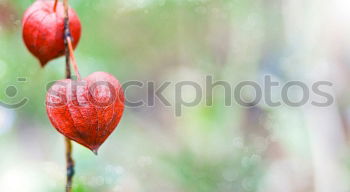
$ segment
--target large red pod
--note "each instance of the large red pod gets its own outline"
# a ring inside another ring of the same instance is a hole
[[[103,72],[95,72],[84,79],[75,81],[76,80],[67,79],[56,82],[49,90],[46,97],[46,108],[48,116],[53,126],[61,133],[70,139],[88,148],[96,153],[99,148],[115,129],[121,119],[124,109],[124,94],[120,83],[110,74]]]
[[[46,1],[38,0],[32,5],[28,8],[24,14],[22,22],[23,32],[23,39],[27,48],[34,56],[38,58],[42,67],[44,66],[51,60],[64,55],[65,50],[64,41],[64,7],[62,2],[58,2],[56,9],[54,11],[54,1]],[[79,19],[77,15],[73,9],[69,7],[69,24],[73,41],[73,47],[75,48],[79,41],[81,33],[81,24]]]

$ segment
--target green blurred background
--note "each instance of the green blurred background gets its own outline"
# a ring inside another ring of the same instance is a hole
[[[127,108],[117,129],[102,146],[98,156],[74,142],[73,156],[76,161],[76,172],[74,183],[74,192],[225,192],[341,192],[350,190],[348,181],[350,162],[348,149],[350,114],[348,98],[349,94],[350,54],[350,2],[346,0],[325,1],[321,0],[105,0],[70,0],[71,5],[79,15],[83,28],[82,37],[75,53],[81,75],[86,76],[96,71],[110,72],[123,83],[132,80],[144,82],[153,81],[158,86],[164,82],[194,81],[203,86],[206,75],[211,75],[214,80],[224,80],[234,85],[245,80],[261,81],[265,74],[270,74],[274,80],[282,83],[292,80],[300,80],[308,83],[316,81],[332,81],[333,85],[330,91],[336,100],[331,106],[322,108],[306,105],[299,107],[269,107],[262,103],[252,107],[243,107],[234,102],[231,106],[225,106],[223,88],[214,88],[213,106],[207,106],[204,101],[193,107],[184,107],[181,116],[175,117],[173,86],[163,91],[173,106],[167,108],[158,101],[151,107]],[[58,192],[64,190],[65,178],[64,139],[50,124],[45,111],[45,97],[47,83],[64,78],[64,58],[56,59],[42,69],[35,58],[26,50],[21,38],[21,16],[35,0],[0,0],[0,102],[14,103],[28,97],[27,105],[15,110],[0,107],[0,192]],[[130,100],[147,99],[147,89],[129,88],[126,94]],[[273,89],[272,98],[280,99],[280,89]],[[185,97],[190,101],[194,98],[193,92],[187,90]],[[250,90],[244,92],[245,98],[251,98]],[[291,95],[298,95],[300,90],[291,90]],[[19,82],[17,78],[25,78],[26,82]]]

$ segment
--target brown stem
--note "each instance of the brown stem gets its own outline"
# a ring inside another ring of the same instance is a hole
[[[55,0],[53,11],[56,12],[57,4],[58,4],[58,0]]]
[[[67,171],[66,192],[70,192],[72,191],[73,177],[75,172],[74,167],[75,164],[73,159],[72,156],[72,143],[70,139],[66,138],[65,137],[66,149],[66,153]]]
[[[69,79],[71,78],[70,61],[70,54],[68,40],[67,40],[70,36],[69,18],[68,9],[68,0],[64,0],[63,4],[64,4],[65,13],[64,22],[64,36],[65,52],[66,70],[66,78]]]
[[[78,80],[82,79],[81,78],[78,68],[75,58],[74,53],[74,49],[72,45],[72,39],[70,31],[69,24],[68,4],[68,0],[64,0],[63,2],[65,11],[65,16],[64,31],[65,29],[64,36],[65,36],[66,60],[67,65],[70,66],[70,58],[72,63],[74,71],[76,75]]]
[[[68,4],[68,0],[64,0],[63,3],[65,12],[64,25],[64,33],[65,53],[66,73],[66,78],[69,79],[71,78],[70,59],[69,42],[70,32],[69,25]],[[72,191],[73,177],[75,172],[74,167],[75,163],[72,157],[72,144],[71,140],[66,137],[65,139],[66,151],[66,157],[67,171],[66,192],[70,192]]]
[[[74,54],[74,50],[72,45],[72,41],[70,37],[67,37],[67,41],[70,54],[70,57],[72,62],[73,68],[75,72],[76,76],[77,74],[77,79],[80,80],[81,78],[78,68],[75,58]]]

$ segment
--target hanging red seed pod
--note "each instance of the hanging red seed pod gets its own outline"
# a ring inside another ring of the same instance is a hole
[[[99,148],[114,130],[119,123],[123,113],[124,107],[124,94],[122,88],[117,79],[105,72],[95,72],[84,79],[76,81],[69,79],[58,81],[51,87],[46,96],[46,107],[48,116],[53,126],[61,133],[65,136],[88,148],[96,153]]]
[[[64,41],[64,8],[62,2],[58,2],[56,7],[54,6],[55,2],[53,1],[44,1],[38,0],[32,5],[28,8],[24,14],[22,21],[23,33],[23,39],[25,44],[28,49],[34,56],[38,58],[42,67],[44,67],[50,60],[54,59],[63,55],[65,50]],[[75,48],[79,41],[81,33],[81,26],[80,21],[77,15],[73,9],[69,7],[69,25],[73,42],[73,47]]]

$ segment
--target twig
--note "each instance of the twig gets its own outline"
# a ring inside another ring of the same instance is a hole
[[[66,149],[66,153],[67,171],[67,179],[66,188],[66,192],[70,192],[72,191],[73,177],[75,172],[74,167],[74,161],[72,157],[72,143],[70,139],[66,138],[65,137]]]
[[[56,12],[57,4],[58,4],[58,0],[55,0],[53,11]]]
[[[72,43],[72,38],[69,25],[68,3],[68,0],[64,0],[65,15],[64,30],[65,45],[66,51],[65,49],[66,55],[66,64],[67,62],[69,67],[70,65],[70,59],[73,66],[73,68],[78,80],[82,79],[81,78],[78,68],[75,58],[74,53],[74,49]]]
[[[70,61],[69,40],[68,40],[70,36],[69,21],[68,6],[68,0],[64,0],[63,3],[65,12],[64,25],[64,33],[65,53],[66,73],[66,77],[67,79],[71,79]],[[71,140],[66,137],[65,139],[66,151],[66,157],[67,171],[66,192],[70,192],[72,191],[73,177],[75,172],[74,168],[75,164],[73,159],[72,156],[72,144]]]
[[[70,37],[67,37],[67,41],[70,54],[70,56],[73,67],[74,70],[78,80],[82,79],[81,78],[78,68],[75,58],[74,54],[74,50],[72,45],[72,41]]]

